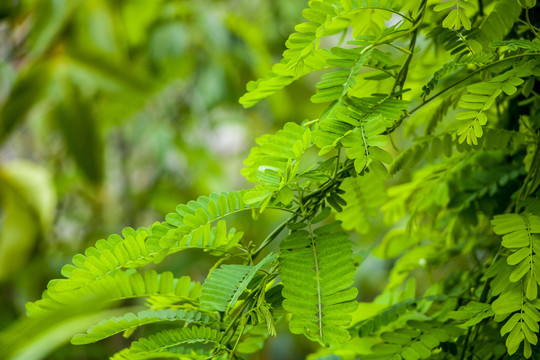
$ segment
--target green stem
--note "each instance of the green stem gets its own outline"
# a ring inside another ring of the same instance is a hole
[[[335,180],[338,174],[340,161],[341,149],[342,148],[338,148],[338,152],[336,158],[336,164],[334,172],[334,175],[331,177]]]
[[[402,47],[398,46],[394,44],[387,44],[390,46],[400,51],[410,55],[411,53],[411,51]]]
[[[242,328],[238,337],[230,353],[229,359],[233,359],[232,358],[240,341],[242,335],[247,325],[247,320],[243,320],[242,323],[243,323]]]
[[[235,325],[239,318],[243,315],[244,311],[246,308],[250,303],[256,293],[256,291],[253,292],[249,294],[248,294],[242,305],[242,306],[239,310],[235,315],[228,326],[225,330],[223,334],[223,338],[225,338],[228,333]],[[230,337],[227,341],[227,342],[231,340],[233,335],[234,335],[234,330]]]
[[[533,33],[537,39],[540,39],[540,37],[539,35],[532,24],[531,24],[529,16],[529,9],[527,8],[525,12],[526,16],[526,20],[528,25],[530,29]]]
[[[394,125],[385,132],[387,134],[391,133],[397,129],[406,118],[410,117],[413,113],[417,111],[435,99],[439,97],[455,87],[481,72],[491,67],[507,61],[519,58],[531,56],[536,57],[540,57],[540,53],[526,53],[510,56],[500,60],[495,61],[489,64],[477,69],[466,76],[455,82],[432,96],[428,98],[423,100],[420,104],[415,107],[402,116]]]
[[[390,12],[397,15],[402,17],[404,19],[412,23],[414,22],[414,19],[403,14],[398,11],[392,9],[386,8],[377,7],[371,6],[366,6],[356,10],[378,10]]]
[[[282,223],[269,234],[263,241],[257,249],[252,255],[252,258],[255,259],[266,246],[267,246],[277,237],[290,221],[291,221],[298,216],[295,214],[288,219]]]
[[[506,58],[499,60],[495,61],[476,70],[442,90],[438,93],[425,100],[420,104],[411,110],[408,114],[412,114],[422,107],[436,98],[445,93],[451,89],[467,80],[477,74],[491,67],[507,61],[528,56],[540,56],[540,54],[536,53],[524,53],[526,54],[521,54],[510,56]]]
[[[395,89],[399,87],[399,90],[403,90],[404,83],[405,83],[408,72],[408,70],[414,54],[414,49],[416,42],[418,31],[417,27],[413,32],[412,38],[409,47],[409,53],[400,71],[396,77],[394,84],[391,91],[392,94],[395,93]]]

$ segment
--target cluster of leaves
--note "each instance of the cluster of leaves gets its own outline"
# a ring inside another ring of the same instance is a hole
[[[42,299],[28,305],[29,314],[37,319],[89,299],[102,306],[130,298],[147,297],[146,310],[133,315],[127,308],[73,338],[72,343],[92,342],[122,331],[129,337],[136,327],[152,324],[155,330],[143,335],[112,359],[187,358],[247,358],[262,348],[269,337],[277,334],[276,322],[287,322],[291,331],[321,345],[313,358],[420,359],[470,358],[501,359],[538,357],[540,258],[539,144],[540,102],[535,79],[540,75],[540,37],[534,23],[536,1],[406,1],[312,0],[302,14],[308,21],[298,25],[288,39],[282,60],[263,79],[250,83],[240,103],[250,107],[309,73],[325,70],[310,102],[325,105],[317,118],[287,124],[274,135],[262,135],[246,160],[243,175],[256,186],[251,189],[203,196],[177,208],[164,222],[101,240],[62,269],[65,279],[51,281]],[[203,283],[146,268],[192,248],[218,257]],[[354,279],[371,275],[358,256],[362,239],[342,230],[373,235],[363,255],[393,260],[386,285],[372,302],[364,302]],[[284,213],[288,217],[264,238],[245,240],[242,233],[225,225],[229,215],[249,211],[255,221],[271,209]],[[5,352],[15,357],[24,354],[24,347],[12,342]]]

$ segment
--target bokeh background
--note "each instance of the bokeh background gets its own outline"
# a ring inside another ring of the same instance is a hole
[[[112,233],[120,233],[122,228],[146,226],[161,220],[179,204],[209,193],[249,187],[240,175],[242,163],[257,136],[276,131],[286,122],[317,118],[320,109],[307,101],[314,91],[314,79],[306,78],[251,109],[245,110],[238,103],[247,82],[263,76],[281,56],[286,38],[300,19],[306,0],[0,0],[0,329],[9,329],[25,312],[25,302],[38,299],[49,280],[60,276],[60,269],[77,252]],[[126,345],[126,340],[116,336],[111,342],[79,347],[64,345],[42,356],[47,359],[103,359]],[[198,253],[188,253],[167,262],[167,268],[203,281],[213,259]],[[273,341],[263,357],[273,359],[303,358],[312,345],[298,342],[298,338],[286,335]],[[256,223],[236,218],[247,238],[260,239],[280,220],[270,212]],[[364,297],[375,296],[364,288]]]

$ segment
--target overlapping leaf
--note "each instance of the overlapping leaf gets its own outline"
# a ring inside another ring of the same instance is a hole
[[[342,225],[345,230],[355,230],[359,233],[367,233],[370,228],[369,218],[375,218],[378,214],[378,208],[385,202],[386,198],[384,183],[371,173],[353,178],[347,178],[342,184],[340,188],[346,192],[342,196],[346,203],[341,212],[336,214],[336,219],[342,221]]]
[[[374,345],[371,349],[374,354],[365,357],[366,360],[373,360],[378,359],[382,360],[389,359],[426,359],[430,357],[433,351],[437,349],[441,343],[449,341],[461,335],[462,330],[452,325],[445,324],[434,321],[419,321],[411,320],[407,322],[407,327],[397,329],[393,331],[383,332],[380,336],[384,343]]]
[[[456,0],[454,1],[447,1],[435,6],[434,11],[439,12],[439,11],[450,10],[450,11],[443,21],[442,26],[449,29],[453,29],[457,31],[461,30],[461,26],[466,30],[471,30],[471,20],[467,17],[466,10],[474,10],[474,6],[467,0]]]
[[[273,195],[278,193],[278,201],[287,206],[292,201],[293,195],[288,183],[293,180],[298,171],[300,158],[311,145],[311,132],[309,128],[298,125],[294,123],[286,123],[283,129],[272,135],[264,135],[255,140],[259,146],[253,147],[248,157],[243,163],[247,166],[242,170],[242,174],[251,182],[259,183],[259,185],[245,194],[243,200],[249,204],[261,204],[262,211],[270,201]]]
[[[185,357],[191,353],[188,348],[186,354],[172,352],[173,348],[184,345],[195,344],[211,344],[215,347],[222,348],[221,341],[224,335],[223,333],[211,328],[203,326],[193,326],[189,328],[181,328],[159,332],[146,338],[141,339],[132,343],[129,349],[120,352],[111,358],[114,360],[141,359],[172,357],[180,358]]]
[[[277,254],[271,253],[262,260],[256,266],[238,265],[224,265],[220,268],[213,271],[206,280],[203,286],[200,301],[201,308],[207,310],[226,311],[229,307],[234,306],[237,301],[246,289],[249,283],[254,277],[259,269],[268,264],[274,262],[277,258]]]
[[[185,310],[181,309],[177,310],[168,309],[166,310],[147,310],[136,313],[138,314],[127,313],[123,316],[105,319],[88,329],[87,333],[76,335],[72,338],[71,342],[76,345],[92,343],[125,331],[134,329],[140,326],[155,323],[166,321],[182,321],[186,323],[203,323],[216,322],[218,319],[215,314],[198,312],[193,310]]]
[[[507,95],[514,95],[517,91],[517,86],[521,85],[525,81],[521,78],[530,76],[532,68],[536,65],[536,61],[530,61],[524,65],[496,76],[488,82],[482,82],[471,85],[467,87],[468,93],[462,96],[460,101],[459,106],[470,111],[460,113],[456,115],[456,119],[463,121],[458,130],[459,142],[462,143],[466,140],[468,144],[478,144],[478,138],[482,137],[483,133],[483,127],[487,124],[488,118],[486,113],[494,105],[497,98],[503,93]]]
[[[64,288],[61,282],[51,291],[44,292],[43,298],[32,303],[26,303],[27,312],[29,316],[35,316],[57,310],[65,306],[77,304],[82,299],[94,298],[104,303],[138,297],[163,296],[171,298],[172,302],[192,301],[197,300],[200,295],[202,287],[198,282],[192,282],[189,276],[184,276],[175,280],[171,272],[167,271],[160,274],[153,270],[142,273],[132,270],[118,271],[114,275],[108,274],[78,289]]]
[[[388,15],[399,12],[404,1],[389,0],[383,1],[374,0],[332,1],[311,0],[302,14],[308,21],[295,26],[295,32],[291,34],[285,44],[287,48],[283,54],[283,60],[274,66],[271,71],[265,78],[247,84],[247,93],[241,97],[240,102],[244,107],[251,107],[261,100],[284,88],[302,76],[325,68],[330,65],[326,62],[332,57],[328,52],[320,48],[321,38],[325,36],[333,35],[347,29],[350,23],[355,30],[355,34],[364,33],[366,23],[365,16],[372,12],[379,14],[384,13]]]

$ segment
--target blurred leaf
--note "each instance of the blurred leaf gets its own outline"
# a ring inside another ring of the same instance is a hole
[[[20,269],[25,263],[30,254],[40,230],[47,230],[51,225],[54,218],[56,202],[56,197],[50,176],[44,168],[28,162],[18,161],[9,164],[0,169],[0,201],[1,206],[0,219],[0,280],[4,280]],[[42,226],[35,226],[36,222]]]
[[[5,280],[20,269],[25,263],[31,251],[38,233],[38,228],[34,225],[36,218],[30,207],[17,192],[6,184],[2,184],[2,212],[0,236],[0,280]]]
[[[40,64],[33,67],[27,71],[20,74],[8,97],[0,109],[0,144],[19,122],[23,121],[28,113],[32,108],[40,99],[47,84],[50,77],[50,70],[48,66]]]
[[[119,37],[115,30],[115,26],[114,22],[115,12],[109,7],[113,6],[107,4],[111,1],[97,0],[83,2],[77,12],[75,20],[76,24],[74,31],[75,48],[83,49],[87,52],[91,52],[95,54],[106,55],[109,61],[114,60],[120,60],[124,54],[120,49]]]
[[[153,59],[153,60],[158,62],[170,58],[180,58],[186,50],[189,43],[189,30],[185,25],[180,22],[173,22],[159,25],[151,34],[149,45],[149,54]]]
[[[46,359],[50,352],[61,345],[68,343],[70,338],[75,334],[85,330],[102,318],[121,315],[126,308],[115,310],[106,310],[99,297],[94,296],[81,303],[67,305],[60,311],[53,311],[46,315],[33,318],[22,318],[11,326],[0,333],[0,352],[2,359],[17,360],[33,360]],[[129,308],[126,310],[134,310]]]
[[[11,162],[3,167],[0,173],[4,180],[10,183],[24,198],[26,202],[32,206],[39,218],[42,229],[47,230],[51,226],[55,216],[56,196],[52,178],[48,171],[42,166],[26,161],[21,160]]]
[[[125,35],[129,43],[134,44],[138,44],[144,41],[147,36],[149,27],[158,17],[163,5],[161,1],[134,1],[126,2],[123,4],[123,10],[121,14],[122,18],[121,20],[125,30]]]
[[[129,64],[118,65],[108,60],[91,53],[76,51],[69,51],[66,61],[67,69],[69,77],[80,86],[85,86],[90,85],[97,89],[102,89],[108,91],[125,91],[126,89],[135,90],[139,92],[149,92],[152,88],[152,82],[144,76],[135,68]]]
[[[75,87],[72,83],[66,82],[64,90],[65,91],[63,101],[59,103],[53,113],[58,125],[64,141],[69,152],[74,159],[81,172],[94,184],[100,184],[103,180],[104,173],[103,164],[103,142],[93,112],[91,104],[85,99],[83,99],[79,89]]]
[[[47,51],[56,44],[57,39],[69,23],[73,12],[79,6],[79,0],[42,0],[36,2],[36,7],[31,13],[36,17],[26,43],[28,47],[28,58],[35,59]]]

